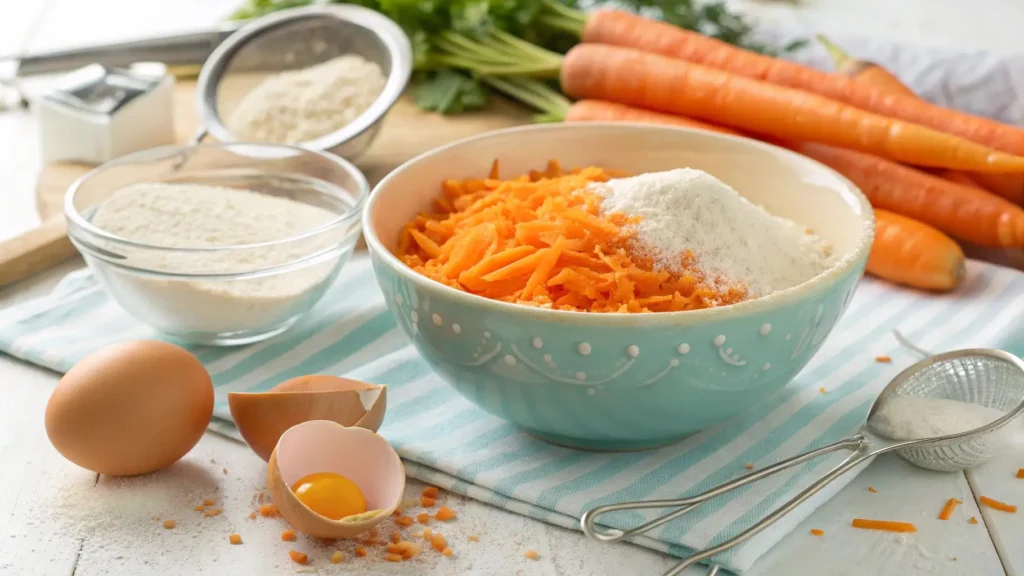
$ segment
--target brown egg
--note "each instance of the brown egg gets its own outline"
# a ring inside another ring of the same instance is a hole
[[[167,467],[185,455],[201,438],[213,414],[214,392],[209,374],[198,359],[184,349],[165,342],[142,340],[109,345],[84,358],[69,370],[59,382],[48,402],[45,415],[46,431],[51,442],[60,453],[75,464],[99,473],[113,475],[132,475],[152,472]]]
[[[373,432],[357,427],[344,427],[332,421],[312,420],[293,426],[282,435],[269,460],[267,473],[268,489],[281,515],[297,530],[310,536],[322,538],[350,538],[368,530],[391,515],[401,502],[405,487],[405,471],[399,456],[385,439]],[[324,472],[340,474],[355,483],[366,500],[366,512],[334,520],[318,514],[303,504],[291,489],[299,480],[311,474]]]
[[[386,387],[328,375],[308,375],[294,378],[279,384],[266,393],[228,393],[228,401],[233,420],[240,433],[256,454],[265,461],[269,460],[271,453],[284,432],[297,424],[312,420],[329,420],[346,427],[353,426],[376,431],[382,423],[386,409]]]

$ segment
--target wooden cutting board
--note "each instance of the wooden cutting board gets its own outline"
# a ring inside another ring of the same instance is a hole
[[[425,151],[468,136],[492,130],[530,123],[532,118],[526,109],[496,98],[486,110],[454,116],[446,116],[419,110],[407,95],[395,105],[386,117],[380,132],[367,152],[354,162],[365,174],[372,186],[400,164]],[[44,166],[36,182],[36,206],[43,223],[39,228],[0,244],[0,287],[49,268],[77,253],[66,236],[66,227],[63,217],[63,198],[70,185],[94,166],[80,163],[60,162]],[[195,83],[191,80],[179,80],[175,89],[174,110],[175,133],[178,143],[186,143],[197,130],[198,120],[194,95]]]

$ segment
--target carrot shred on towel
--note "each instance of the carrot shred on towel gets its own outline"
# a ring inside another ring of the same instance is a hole
[[[813,535],[818,536],[822,536],[824,535],[824,531],[819,529],[811,529],[810,532]]]
[[[875,358],[875,361],[879,363],[891,363],[891,357],[887,355],[880,355]]]
[[[887,521],[864,519],[857,518],[852,521],[852,526],[856,528],[895,532],[910,533],[917,531],[916,526],[910,523]]]
[[[424,488],[420,496],[431,498],[437,498],[439,494],[439,490],[437,487],[429,486]]]
[[[941,520],[949,520],[953,512],[958,505],[963,502],[955,498],[950,498],[945,504],[940,513],[938,517]]]
[[[1024,468],[1021,468],[1020,470],[1019,468],[1016,474],[1016,478],[1020,479],[1024,479]]]
[[[869,492],[873,493],[877,493],[877,490],[871,486],[869,486],[868,489]]]
[[[544,170],[505,180],[445,180],[441,186],[441,196],[450,201],[451,209],[439,214],[420,214],[406,224],[399,240],[398,255],[411,269],[442,284],[487,298],[545,308],[576,311],[626,313],[694,310],[739,302],[748,296],[746,287],[736,284],[720,290],[711,289],[690,253],[680,254],[682,273],[654,270],[654,259],[631,250],[632,231],[629,226],[639,220],[620,213],[601,214],[601,196],[586,187],[593,182],[603,182],[613,178],[613,172],[596,166],[566,171],[553,159]]]
[[[968,521],[968,523],[973,524],[978,524],[978,521],[975,516],[974,518],[972,515]]]
[[[293,550],[289,550],[289,556],[293,562],[300,564],[306,564],[308,558],[306,554]]]
[[[1010,513],[1016,513],[1017,509],[1017,506],[1004,503],[985,496],[978,497],[980,503],[988,507],[993,509]]]

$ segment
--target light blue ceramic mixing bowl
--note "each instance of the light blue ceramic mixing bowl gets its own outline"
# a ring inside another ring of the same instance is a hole
[[[664,444],[718,423],[761,402],[787,384],[807,364],[844,311],[863,272],[873,236],[873,216],[867,200],[851,183],[825,166],[797,154],[753,140],[675,128],[618,124],[557,124],[501,130],[457,142],[412,159],[385,178],[371,194],[364,215],[364,231],[379,284],[397,321],[432,368],[468,400],[546,440],[569,446],[594,449],[636,449]],[[520,174],[556,158],[564,166],[599,166],[639,173],[691,166],[709,172],[770,211],[812,228],[831,243],[839,258],[838,264],[810,281],[768,297],[720,308],[675,313],[599,314],[537,309],[478,297],[449,288],[413,272],[392,254],[402,225],[420,211],[428,210],[442,180],[485,176],[494,158],[498,158],[504,175]]]

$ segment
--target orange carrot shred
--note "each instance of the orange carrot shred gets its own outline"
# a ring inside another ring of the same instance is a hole
[[[413,270],[449,287],[495,300],[553,309],[613,313],[631,313],[693,310],[739,302],[747,297],[747,288],[735,287],[717,290],[705,284],[691,254],[681,254],[682,270],[677,273],[655,271],[651,257],[633,252],[631,240],[635,233],[630,225],[639,220],[620,213],[601,213],[601,196],[587,187],[592,183],[606,181],[621,174],[595,167],[566,171],[553,159],[544,170],[505,180],[444,180],[440,196],[451,206],[441,205],[441,214],[421,214],[409,220],[399,233],[397,255]]]
[[[886,355],[880,355],[875,358],[876,362],[881,363],[891,363],[891,357]]]
[[[475,535],[471,535],[467,537],[469,541],[477,542],[479,541],[479,537]]]
[[[401,535],[399,531],[396,530],[392,532],[391,538],[392,542],[396,544],[401,541]]]
[[[393,553],[389,553],[385,555],[385,560],[389,562],[401,562],[404,558],[399,554]]]
[[[431,538],[431,545],[433,549],[439,552],[443,551],[447,544],[446,540],[443,535],[439,534],[433,534]]]
[[[1024,479],[1024,468],[1021,468],[1020,470],[1019,468],[1016,474],[1016,478],[1020,479]]]
[[[978,524],[978,521],[975,516],[974,518],[972,515],[968,521],[968,523],[973,524]]]
[[[819,529],[811,529],[810,532],[813,535],[818,536],[822,536],[824,535],[824,531]]]
[[[857,518],[852,521],[852,526],[856,528],[895,532],[910,533],[917,531],[916,526],[910,523],[877,520],[861,519]]]
[[[538,560],[539,556],[539,554],[534,550],[527,550],[524,554],[525,557],[532,560]]]
[[[988,507],[993,509],[1010,513],[1016,513],[1017,509],[1017,506],[1004,503],[982,495],[979,499],[980,503]]]
[[[363,557],[367,556],[367,552],[365,548],[361,546],[357,546],[355,549],[355,554],[359,557]]]
[[[430,518],[429,514],[425,513],[421,513],[417,515],[416,520],[418,522],[421,524],[428,524],[430,519]]]
[[[435,515],[436,518],[441,521],[448,521],[454,519],[455,515],[454,511],[449,508],[445,506],[442,506]]]
[[[420,500],[421,506],[426,507],[433,507],[437,501],[435,499],[430,497],[422,496]]]
[[[877,490],[870,486],[869,485],[868,490],[869,492],[873,493],[877,493]]]
[[[293,529],[288,529],[283,531],[281,535],[281,541],[296,541],[296,535]]]
[[[955,498],[950,498],[945,504],[940,513],[938,517],[941,520],[949,520],[953,512],[957,506],[963,502]]]
[[[239,534],[235,533],[229,535],[229,542],[234,545],[237,545],[242,544],[241,536]]]
[[[447,557],[449,557],[453,556],[453,551],[448,547],[447,547],[442,550],[442,554]]]
[[[165,529],[172,529],[176,527],[176,521],[172,520],[164,520],[162,524]]]
[[[432,486],[428,486],[422,491],[421,496],[432,498],[437,498],[439,494],[439,489]]]
[[[424,539],[430,541],[432,532],[430,528],[425,528],[422,534]]]
[[[412,525],[414,521],[413,518],[405,516],[400,516],[394,520],[395,524],[404,527],[408,527]]]
[[[306,554],[293,550],[289,550],[289,556],[293,562],[300,564],[306,564],[308,558]]]
[[[259,514],[264,517],[275,517],[279,514],[278,510],[276,506],[272,504],[264,504],[259,507]]]
[[[204,509],[203,505],[198,505],[194,507],[195,512],[196,511],[203,512],[204,510]]]
[[[340,551],[333,551],[332,555],[330,560],[332,564],[337,564],[343,561],[344,557],[344,553]]]
[[[215,501],[211,499],[204,499],[202,503],[205,506],[211,506],[215,505]]]

